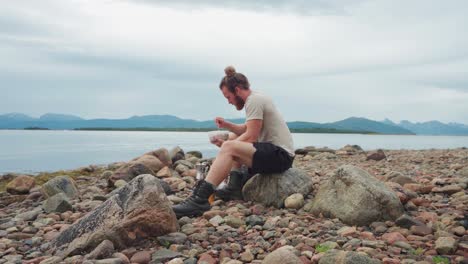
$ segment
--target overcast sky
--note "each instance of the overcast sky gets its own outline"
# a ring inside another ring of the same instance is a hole
[[[287,121],[333,122],[352,116],[381,120],[388,118],[394,120],[458,122],[468,124],[468,1],[410,0],[322,0],[253,1],[177,0],[164,1],[136,0],[16,0],[0,2],[0,113],[20,112],[37,117],[47,112],[72,114],[87,118],[125,118],[133,115],[170,114],[185,118],[205,120],[218,116],[243,117],[244,113],[227,104],[218,87],[225,66],[233,65],[248,77],[253,89],[270,94]]]

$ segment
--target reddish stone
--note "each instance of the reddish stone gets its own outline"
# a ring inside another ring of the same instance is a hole
[[[208,211],[203,214],[203,218],[206,218],[204,219],[209,220],[217,215],[221,216],[222,217],[226,216],[226,212],[225,211],[217,210],[212,210]]]
[[[400,260],[396,259],[387,258],[383,258],[382,261],[383,264],[400,264]]]
[[[199,259],[197,263],[202,264],[200,263],[207,264],[215,264],[217,263],[216,259],[211,256],[211,255],[207,253],[204,253],[199,256]]]
[[[421,219],[423,221],[427,223],[429,222],[433,222],[433,223],[437,222],[438,219],[438,215],[436,213],[430,212],[422,212],[418,214],[417,219]]]
[[[191,177],[195,178],[197,175],[197,170],[195,169],[192,169],[188,170],[182,173],[182,176],[185,177]]]
[[[139,251],[141,252],[137,252],[131,257],[130,262],[135,263],[146,264],[150,262],[151,260],[151,252],[149,251]]]
[[[368,231],[360,233],[360,237],[367,240],[376,240],[374,234],[371,232],[366,232]]]
[[[408,242],[407,240],[401,233],[397,232],[393,232],[391,233],[387,233],[382,236],[382,239],[387,242],[387,243],[391,245],[398,241]]]
[[[299,258],[303,264],[311,264],[312,262],[305,256],[300,256]]]
[[[28,194],[31,189],[35,186],[35,179],[32,177],[24,175],[15,178],[15,179],[8,183],[6,187],[8,193],[13,194]]]
[[[410,229],[411,233],[417,235],[423,236],[427,235],[432,234],[432,229],[426,226],[412,226]]]

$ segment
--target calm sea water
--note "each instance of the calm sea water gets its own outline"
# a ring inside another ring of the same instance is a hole
[[[71,169],[92,164],[106,164],[118,161],[127,161],[148,151],[163,147],[170,149],[179,145],[184,151],[197,150],[201,151],[205,157],[214,157],[219,149],[209,143],[206,132],[131,132],[109,131],[35,131],[13,130],[0,130],[0,173],[13,172],[19,172],[32,173],[44,171],[54,171],[64,169]],[[356,144],[367,150],[380,148],[387,149],[442,149],[464,147],[468,147],[468,136],[411,136],[389,135],[328,134],[293,134],[296,148],[307,146],[328,147],[335,149],[341,148],[347,144]]]

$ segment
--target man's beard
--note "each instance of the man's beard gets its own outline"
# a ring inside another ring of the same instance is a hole
[[[240,96],[236,95],[235,98],[235,105],[237,110],[242,110],[244,108],[245,102]]]

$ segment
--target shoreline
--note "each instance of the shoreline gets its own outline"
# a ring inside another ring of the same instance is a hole
[[[179,254],[179,260],[171,263],[181,263],[185,260],[195,262],[204,259],[210,259],[209,263],[220,263],[227,257],[240,263],[260,263],[275,250],[286,245],[292,246],[295,255],[305,263],[318,263],[324,257],[338,257],[342,254],[359,254],[364,257],[385,263],[434,263],[439,260],[460,263],[468,256],[468,221],[466,217],[468,196],[468,148],[428,150],[384,150],[384,155],[375,151],[363,151],[357,146],[348,146],[338,149],[307,147],[296,150],[295,167],[307,173],[313,183],[312,192],[304,198],[303,207],[278,209],[247,201],[224,202],[216,199],[211,210],[200,217],[184,218],[177,221],[180,227],[175,235],[184,239],[167,243],[159,239],[142,239],[132,248],[112,248],[113,259],[126,257],[128,261],[138,252],[145,252],[150,259],[155,259],[168,249]],[[56,259],[51,243],[61,232],[100,206],[115,187],[108,187],[108,181],[114,173],[124,166],[124,161],[101,166],[91,165],[72,170],[41,174],[35,177],[36,184],[27,195],[14,195],[0,191],[0,253],[2,244],[11,249],[7,255],[25,261],[39,261]],[[308,211],[308,204],[316,197],[321,186],[343,165],[351,165],[363,169],[394,192],[404,207],[404,219],[378,221],[362,226],[345,224],[338,219],[314,215]],[[65,212],[41,212],[46,199],[41,193],[41,185],[61,175],[66,175],[75,181],[80,195],[79,199],[69,200],[73,209]],[[195,182],[193,165],[199,158],[185,153],[182,164],[188,168],[177,166],[164,168],[154,176],[167,183],[175,193],[166,197],[173,203],[179,203],[191,194]],[[85,253],[81,253],[65,261],[84,260]],[[455,243],[441,246],[442,241]],[[39,212],[32,217],[28,212]],[[27,216],[28,221],[19,220]]]

